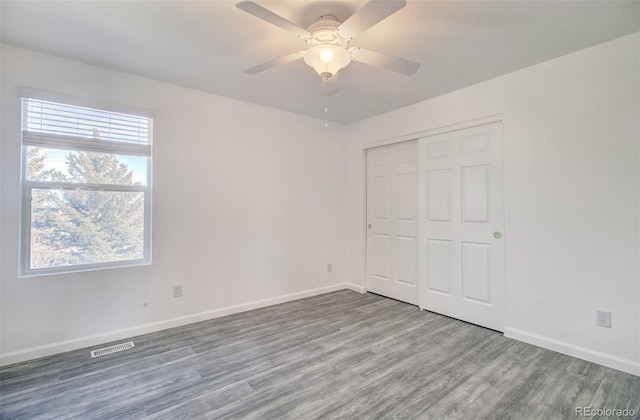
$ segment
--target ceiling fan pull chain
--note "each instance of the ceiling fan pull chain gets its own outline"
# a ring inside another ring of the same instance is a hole
[[[329,73],[323,73],[321,76],[322,80],[324,99],[324,106],[325,104],[324,112],[327,113],[328,111],[328,81],[331,76]],[[327,128],[329,124],[327,119],[325,117],[325,122],[324,127]]]
[[[325,106],[324,111],[326,114],[328,111],[328,81],[329,77],[330,77],[328,73],[323,73],[321,76],[322,78],[324,101]]]

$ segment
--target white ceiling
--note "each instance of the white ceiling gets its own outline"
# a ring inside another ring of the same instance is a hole
[[[419,62],[422,66],[415,75],[409,77],[355,62],[340,72],[340,92],[329,98],[329,112],[325,115],[321,80],[312,69],[299,60],[256,75],[247,75],[241,70],[305,47],[304,42],[293,35],[237,9],[234,1],[1,1],[2,42],[241,100],[342,123],[350,123],[433,97],[640,30],[640,1],[409,1],[406,7],[355,38],[351,44]],[[321,14],[331,13],[343,21],[367,1],[258,1],[259,4],[305,28]]]

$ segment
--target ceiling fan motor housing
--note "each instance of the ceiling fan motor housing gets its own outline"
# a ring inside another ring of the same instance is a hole
[[[350,40],[349,38],[345,38],[340,35],[338,29],[339,25],[341,24],[335,16],[331,15],[322,15],[318,20],[310,25],[308,29],[312,36],[306,40],[308,46],[312,47],[317,45],[328,44],[334,45],[338,47],[346,49]]]

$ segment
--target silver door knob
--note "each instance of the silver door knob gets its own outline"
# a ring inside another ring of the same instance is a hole
[[[370,224],[368,224],[368,228],[371,229],[372,227],[372,225]]]
[[[500,239],[502,235],[501,232],[497,231],[496,230],[493,234],[494,238],[499,239]]]

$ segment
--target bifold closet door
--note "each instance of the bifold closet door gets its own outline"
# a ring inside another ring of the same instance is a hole
[[[502,124],[499,122],[432,136],[419,139],[420,177],[419,181],[420,201],[420,307],[435,312],[500,331],[504,328],[505,293],[504,272],[504,222]]]
[[[366,158],[367,164],[367,290],[412,304],[418,304],[418,245],[417,208],[418,144],[416,140],[368,149]]]

